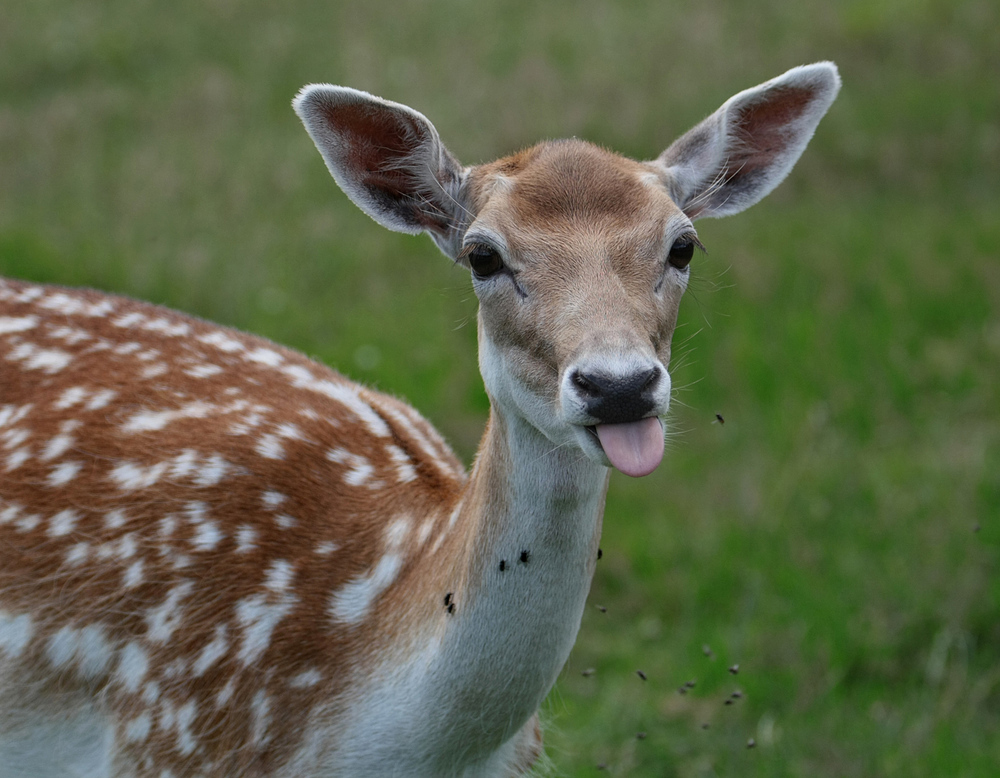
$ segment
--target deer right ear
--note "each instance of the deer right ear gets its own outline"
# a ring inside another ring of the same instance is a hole
[[[737,213],[756,203],[774,189],[788,174],[806,147],[818,124],[836,97],[841,83],[836,66],[829,61],[795,68],[776,78],[733,96],[714,113],[673,143],[655,162],[674,200],[689,218],[719,217]]]
[[[293,106],[319,150],[335,180],[352,201],[379,223],[391,230],[412,234],[427,231],[441,244],[460,222],[457,200],[463,169],[441,142],[433,125],[421,114],[407,107],[349,88],[321,84],[304,87],[293,101]]]

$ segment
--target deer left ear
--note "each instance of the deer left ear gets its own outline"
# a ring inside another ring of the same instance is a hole
[[[740,212],[769,194],[788,174],[806,147],[820,121],[837,95],[841,82],[836,66],[828,61],[795,68],[772,80],[739,93],[728,100],[713,114],[678,139],[654,162],[676,202],[689,218],[720,217]]]
[[[459,219],[457,200],[463,169],[442,143],[434,126],[421,114],[405,106],[350,88],[321,84],[304,87],[293,102],[293,106],[323,157],[333,177],[352,201],[379,223],[391,230],[412,234],[427,231],[441,244],[455,228]]]

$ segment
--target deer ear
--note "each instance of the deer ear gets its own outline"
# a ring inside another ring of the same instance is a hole
[[[828,61],[795,68],[772,80],[739,93],[728,100],[714,113],[674,142],[655,162],[675,201],[690,219],[727,216],[744,210],[771,192],[788,174],[806,147],[818,124],[838,93],[841,83],[836,66]]]
[[[440,241],[448,236],[458,221],[457,197],[462,175],[462,168],[441,142],[433,125],[421,114],[407,107],[349,88],[321,84],[304,87],[293,101],[293,106],[320,152],[335,180],[352,201],[379,223],[391,230],[413,234],[426,231]]]

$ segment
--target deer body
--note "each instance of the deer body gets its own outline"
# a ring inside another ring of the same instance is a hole
[[[364,210],[389,229],[429,233],[445,253],[471,269],[479,304],[480,367],[492,405],[486,433],[469,475],[430,425],[400,400],[358,386],[328,369],[273,343],[154,306],[96,292],[0,281],[0,776],[454,776],[512,776],[526,773],[542,749],[536,713],[573,646],[595,565],[610,466],[639,477],[659,464],[669,395],[669,344],[695,243],[692,219],[741,211],[778,184],[798,157],[840,85],[832,64],[796,69],[734,98],[652,162],[634,162],[580,141],[549,142],[488,165],[464,169],[447,153],[431,123],[411,109],[342,87],[315,86],[304,89],[294,104],[340,186]]]

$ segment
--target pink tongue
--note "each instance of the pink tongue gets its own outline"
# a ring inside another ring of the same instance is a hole
[[[664,450],[664,432],[660,421],[656,416],[631,423],[597,425],[596,430],[605,453],[613,466],[625,474],[634,477],[646,476],[655,469],[661,461]]]

